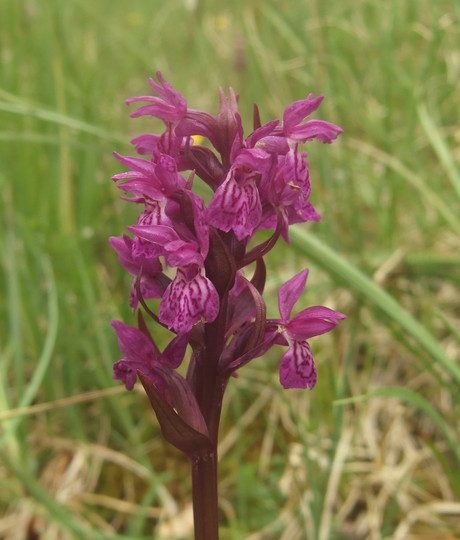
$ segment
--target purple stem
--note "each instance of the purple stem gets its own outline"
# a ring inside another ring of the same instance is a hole
[[[225,343],[225,325],[227,310],[227,293],[221,299],[221,309],[219,315],[215,321],[205,326],[205,348],[195,368],[195,393],[202,413],[207,425],[212,446],[212,451],[192,456],[192,490],[195,536],[195,540],[219,540],[218,493],[218,455],[217,451],[219,427],[223,397],[228,378],[223,379],[218,372],[218,362]]]
[[[195,540],[219,540],[218,494],[217,471],[217,451],[194,457],[192,461],[192,487]]]

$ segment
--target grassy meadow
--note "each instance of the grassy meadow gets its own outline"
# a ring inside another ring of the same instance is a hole
[[[186,97],[190,106],[217,112],[219,86],[236,89],[246,133],[251,131],[252,103],[258,102],[263,122],[281,116],[286,105],[311,93],[326,95],[317,116],[342,126],[344,133],[333,145],[308,144],[313,202],[323,221],[293,228],[290,246],[280,244],[268,256],[267,304],[269,313],[277,314],[276,295],[279,285],[306,266],[310,269],[304,305],[324,304],[349,316],[333,333],[311,340],[320,380],[313,391],[283,391],[278,381],[279,349],[243,368],[227,389],[221,431],[220,500],[222,540],[452,540],[460,535],[460,3],[453,0],[320,0],[235,0],[228,2],[169,0],[0,0],[0,538],[8,540],[129,539],[183,540],[192,538],[190,466],[184,457],[163,442],[153,413],[140,390],[129,393],[112,378],[112,363],[121,357],[110,322],[114,318],[135,324],[127,302],[131,279],[122,269],[106,238],[119,235],[136,219],[138,209],[122,200],[110,176],[123,170],[111,152],[133,155],[129,139],[160,127],[146,118],[132,120],[123,99],[150,92],[146,79],[158,71]]]

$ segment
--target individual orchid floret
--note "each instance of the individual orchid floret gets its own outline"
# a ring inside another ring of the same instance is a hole
[[[123,235],[123,237],[109,237],[109,243],[118,255],[120,264],[133,276],[137,276],[142,266],[143,273],[152,277],[162,271],[162,266],[158,258],[154,258],[143,260],[137,259],[133,257],[133,241],[128,235]]]
[[[196,265],[190,265],[177,269],[176,276],[165,291],[159,307],[159,318],[161,322],[174,331],[180,334],[189,332],[195,324],[202,320],[206,322],[213,322],[217,317],[219,310],[219,296],[212,282],[205,276],[204,269]]]
[[[278,330],[284,339],[289,348],[282,358],[280,365],[280,382],[284,388],[314,388],[317,379],[316,370],[313,358],[307,339],[326,333],[336,327],[339,320],[347,318],[343,314],[322,306],[314,306],[303,310],[291,319],[292,309],[302,293],[305,287],[309,270],[305,269],[280,287],[278,294],[278,301],[281,318],[279,322]]]
[[[202,266],[204,262],[202,255],[199,252],[198,244],[193,241],[183,241],[172,226],[156,225],[148,226],[150,225],[138,225],[128,227],[128,231],[132,233],[136,236],[135,241],[140,240],[145,250],[155,254],[159,257],[164,257],[166,266],[176,267],[192,263]]]
[[[134,243],[139,242],[143,249],[159,256],[164,256],[166,266],[175,267],[191,264],[203,266],[209,249],[209,227],[205,220],[205,207],[201,197],[187,190],[183,190],[170,200],[165,208],[164,219],[155,223],[140,222],[135,226],[128,227],[128,231],[135,235]],[[159,219],[163,216],[160,212]]]
[[[163,432],[168,440],[182,450],[186,452],[199,445],[208,444],[208,430],[196,399],[188,383],[175,369],[179,367],[182,362],[190,336],[187,334],[176,336],[161,354],[144,327],[144,331],[131,327],[119,321],[112,321],[112,325],[116,333],[120,349],[124,357],[114,364],[114,379],[122,381],[128,390],[132,390],[138,375],[160,421]],[[181,429],[170,431],[171,424],[180,425]]]
[[[281,236],[289,243],[288,227],[293,224],[311,221],[319,221],[321,218],[312,205],[309,200],[311,189],[310,175],[306,158],[306,153],[302,153],[296,148],[292,148],[287,154],[274,157],[270,172],[262,177],[259,188],[260,194],[263,204],[263,215],[261,221],[261,229],[274,229],[277,225],[280,216],[282,224]]]
[[[163,79],[160,72],[157,72],[157,77],[160,84],[157,84],[151,77],[148,81],[153,91],[160,97],[150,96],[142,96],[130,98],[126,100],[127,104],[138,102],[148,102],[148,105],[143,106],[130,114],[134,118],[146,115],[152,116],[163,120],[166,124],[171,123],[178,123],[181,119],[185,117],[187,110],[187,103],[184,97]]]
[[[262,213],[262,209],[259,194],[255,182],[254,175],[245,173],[246,172],[236,169],[232,169],[229,173],[226,180],[220,185],[209,205],[207,217],[209,224],[223,231],[227,232],[233,230],[236,236],[240,240],[252,236],[255,230],[259,225]]]
[[[146,198],[149,200],[160,201],[164,200],[180,189],[185,186],[185,180],[178,172],[175,160],[170,156],[166,154],[161,154],[157,156],[155,161],[151,161],[141,158],[126,157],[114,152],[115,157],[124,165],[130,169],[129,171],[117,174],[113,176],[113,180],[130,179],[117,185],[120,189],[126,193],[131,192],[138,198],[133,202],[143,202]]]
[[[225,180],[217,189],[209,205],[207,217],[209,223],[218,229],[226,232],[233,230],[238,240],[250,239],[261,223],[262,213],[262,207],[258,185],[261,175],[268,172],[272,158],[268,153],[258,148],[244,149],[237,152],[234,157],[231,168]]]
[[[173,230],[171,221],[166,214],[166,200],[158,201],[151,201],[146,201],[144,210],[139,216],[136,226],[139,230],[143,231],[151,229],[156,230]],[[132,250],[134,259],[146,259],[157,258],[163,254],[163,246],[148,240],[141,234],[134,236]],[[133,232],[130,227],[128,227],[129,232]],[[162,242],[165,240],[162,237]]]
[[[135,257],[134,241],[126,235],[122,237],[110,237],[109,242],[118,255],[120,264],[134,277],[130,294],[130,306],[134,312],[137,308],[139,300],[139,292],[143,299],[148,299],[161,298],[170,281],[168,277],[162,273],[162,265],[157,257]]]
[[[136,381],[137,372],[139,371],[146,375],[153,383],[160,387],[162,386],[161,379],[162,379],[161,372],[158,368],[162,364],[167,366],[172,369],[179,367],[183,360],[188,342],[188,336],[184,334],[173,339],[164,351],[160,353],[150,338],[142,331],[125,324],[119,321],[112,321],[112,326],[116,333],[120,349],[124,357],[114,365],[114,379],[122,381],[128,390],[132,390]]]
[[[174,222],[176,229],[184,240],[197,242],[201,256],[206,259],[209,248],[209,226],[206,214],[207,210],[203,200],[200,196],[185,188],[177,194],[175,207],[171,204],[169,208],[169,215]]]

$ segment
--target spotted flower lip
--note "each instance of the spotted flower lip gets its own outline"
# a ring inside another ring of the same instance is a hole
[[[291,389],[295,388],[302,389],[308,388],[313,389],[317,381],[317,372],[316,367],[310,347],[307,341],[300,342],[294,341],[283,356],[281,360],[279,369],[281,386],[286,389]]]
[[[176,276],[164,293],[159,309],[159,320],[169,328],[180,334],[189,332],[196,323],[203,319],[208,322],[213,322],[219,313],[219,298],[216,289],[210,280],[204,275],[204,271],[197,264],[178,268]]]
[[[262,210],[259,194],[253,177],[242,175],[238,179],[238,173],[232,170],[224,182],[218,188],[209,206],[207,217],[209,224],[225,232],[233,230],[236,236],[240,240],[252,236],[260,222]]]

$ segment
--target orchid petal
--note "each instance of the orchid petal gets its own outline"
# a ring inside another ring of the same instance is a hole
[[[318,109],[324,98],[323,94],[315,98],[314,98],[312,92],[306,99],[295,101],[285,109],[283,116],[283,127],[286,133],[289,134],[292,128],[298,125],[303,120],[309,116]]]
[[[289,138],[298,142],[303,143],[316,139],[323,143],[330,143],[338,137],[343,131],[341,128],[329,122],[320,120],[310,120],[303,124],[292,129],[290,133]]]
[[[144,364],[149,367],[154,360],[156,360],[156,353],[153,345],[147,336],[139,330],[124,323],[119,321],[112,321],[112,327],[114,328],[118,341],[120,350],[124,356],[126,358],[134,362]]]
[[[280,314],[283,321],[288,321],[290,317],[293,307],[299,298],[305,288],[308,273],[308,269],[305,270],[296,275],[280,287],[278,294],[278,301]]]
[[[131,232],[138,237],[149,242],[163,246],[168,243],[179,240],[179,237],[172,227],[164,225],[155,225],[151,226],[145,225],[138,225],[134,226],[131,226],[127,228],[129,232]]]
[[[306,309],[296,315],[286,326],[288,333],[294,340],[301,341],[323,334],[331,330],[338,325],[339,320],[346,318],[343,314],[332,310],[323,306],[315,306]]]
[[[160,356],[159,360],[169,364],[171,368],[178,368],[183,360],[190,336],[189,334],[180,334],[173,339],[168,345]]]

